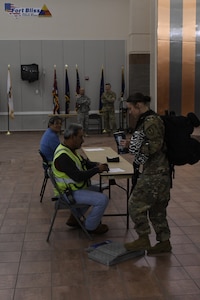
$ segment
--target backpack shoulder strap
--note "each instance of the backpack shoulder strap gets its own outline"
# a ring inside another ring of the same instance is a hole
[[[138,127],[144,122],[147,117],[153,115],[157,115],[154,111],[150,109],[151,110],[149,110],[140,116],[136,124],[135,130],[137,130]]]

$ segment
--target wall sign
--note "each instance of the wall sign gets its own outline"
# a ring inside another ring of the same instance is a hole
[[[14,4],[10,3],[5,3],[5,12],[6,12],[11,15],[15,17],[16,18],[23,16],[31,16],[46,17],[50,17],[52,16],[46,5],[44,4],[42,8],[28,7],[16,7]]]

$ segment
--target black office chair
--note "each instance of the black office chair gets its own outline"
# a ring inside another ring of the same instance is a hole
[[[84,204],[77,204],[74,199],[70,192],[67,190],[64,192],[61,191],[57,184],[53,173],[51,167],[47,169],[48,179],[49,177],[55,189],[57,190],[58,194],[58,198],[55,204],[55,209],[50,226],[47,238],[47,242],[48,242],[51,234],[57,213],[59,209],[69,209],[71,213],[74,217],[78,223],[80,227],[90,240],[94,239],[92,237],[86,229],[83,222],[85,219],[84,215],[80,213],[80,208],[85,208],[87,209],[91,206]]]
[[[88,126],[88,130],[93,130],[97,129],[97,132],[101,134],[102,132],[102,119],[100,114],[92,113],[94,114],[89,114]]]
[[[40,202],[42,202],[44,194],[48,179],[49,179],[48,172],[47,173],[48,169],[52,166],[51,165],[48,161],[44,154],[39,150],[40,151],[38,151],[40,155],[42,158],[42,164],[44,171],[44,176],[42,185],[40,193]]]

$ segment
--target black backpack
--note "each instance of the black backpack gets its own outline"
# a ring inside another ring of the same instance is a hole
[[[200,126],[200,121],[197,116],[193,113],[188,113],[187,116],[177,116],[172,112],[161,117],[165,126],[165,138],[167,149],[167,154],[169,161],[170,165],[174,166],[175,165],[183,165],[188,164],[192,165],[196,163],[200,160],[200,142],[196,139],[191,136],[193,132],[194,128]]]
[[[191,112],[186,115],[188,116],[176,116],[174,112],[170,112],[166,111],[165,114],[160,116],[164,123],[165,127],[165,139],[167,150],[167,156],[169,161],[171,180],[171,188],[172,186],[172,178],[174,178],[175,172],[174,166],[179,166],[183,165],[188,164],[192,165],[196,163],[200,160],[200,142],[196,139],[191,136],[193,132],[195,127],[200,127],[200,121],[196,115]],[[139,173],[138,166],[134,165],[134,174],[132,182],[133,183],[132,190],[136,183]],[[137,124],[136,129],[142,121],[143,122],[146,117],[150,115],[155,115],[155,111],[149,110],[140,119]]]

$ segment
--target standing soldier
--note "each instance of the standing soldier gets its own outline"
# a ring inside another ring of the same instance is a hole
[[[170,198],[170,185],[171,183],[169,167],[169,162],[166,155],[166,146],[164,140],[165,129],[163,121],[155,112],[150,109],[150,102],[151,98],[140,93],[136,93],[127,99],[127,107],[130,114],[138,119],[134,133],[130,141],[126,140],[121,140],[121,146],[129,148],[130,153],[134,155],[134,160],[133,189],[128,203],[129,213],[134,223],[134,228],[138,235],[138,239],[125,244],[125,248],[132,251],[147,250],[148,255],[153,255],[167,252],[171,252],[172,247],[170,241],[170,231],[167,219],[167,208]],[[151,232],[150,222],[155,232],[157,243],[151,248],[149,236]]]
[[[103,115],[104,119],[104,128],[103,133],[109,133],[116,131],[115,109],[114,104],[114,103],[116,99],[116,93],[111,90],[111,85],[110,83],[106,83],[105,86],[105,92],[103,93],[101,98],[103,107],[102,108]]]
[[[88,127],[89,113],[91,101],[90,98],[85,95],[85,91],[84,88],[80,88],[78,97],[76,101],[76,108],[78,116],[78,118],[77,119],[79,124],[81,124],[84,130],[85,136],[89,135],[88,134]]]

